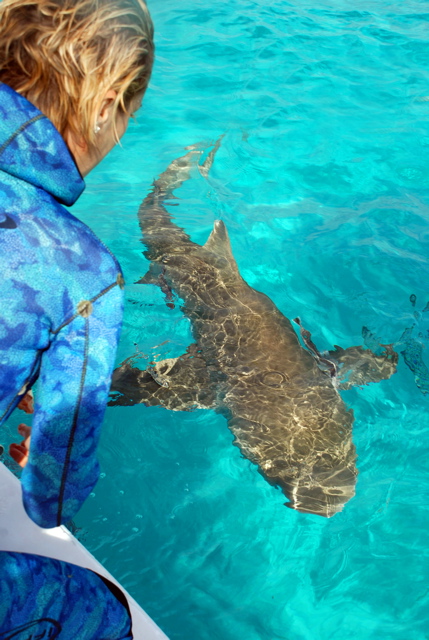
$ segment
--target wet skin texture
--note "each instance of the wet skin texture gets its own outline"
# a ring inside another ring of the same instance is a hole
[[[144,371],[134,367],[128,358],[113,374],[111,405],[129,405],[143,403],[149,406],[159,405],[172,410],[191,410],[197,408],[211,408],[224,415],[235,438],[234,443],[246,458],[254,462],[265,479],[280,488],[289,500],[287,506],[299,511],[329,517],[342,510],[345,503],[354,496],[357,473],[355,447],[352,441],[353,412],[346,407],[337,389],[387,378],[396,370],[397,354],[389,347],[380,348],[378,354],[358,346],[344,351],[339,347],[323,357],[303,347],[291,323],[266,295],[251,288],[242,278],[233,257],[227,231],[223,222],[216,221],[212,232],[204,247],[192,242],[187,234],[175,224],[163,204],[188,177],[196,152],[192,152],[174,161],[154,184],[153,190],[144,200],[139,210],[139,221],[151,266],[149,272],[140,282],[157,284],[165,291],[174,291],[183,301],[182,310],[190,320],[195,341],[181,357],[161,361]],[[200,170],[207,173],[216,150],[216,146]]]

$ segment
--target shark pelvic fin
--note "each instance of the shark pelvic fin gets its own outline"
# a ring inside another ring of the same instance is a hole
[[[166,359],[158,362],[144,370],[133,367],[128,359],[114,371],[112,379],[110,406],[128,406],[136,404],[143,404],[147,406],[162,406],[168,409],[178,411],[188,411],[198,408],[211,408],[215,406],[215,384],[212,383],[206,363],[197,350],[196,345],[191,345],[185,354],[177,358]]]
[[[223,221],[216,219],[213,229],[203,248],[227,260],[231,268],[238,273],[238,268],[232,252],[229,235],[226,227]]]
[[[139,280],[134,284],[151,284],[159,287],[164,294],[166,303],[169,308],[175,308],[173,293],[164,276],[162,265],[156,262],[152,262],[146,274]]]
[[[150,284],[159,286],[159,279],[162,272],[162,268],[157,262],[152,262],[149,267],[148,271],[146,273],[142,278],[135,282],[135,284]]]

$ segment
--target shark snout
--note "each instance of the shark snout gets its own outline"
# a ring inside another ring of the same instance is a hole
[[[284,504],[288,507],[303,513],[310,513],[328,518],[342,511],[344,506],[355,494],[356,477],[357,473],[354,468],[345,468],[333,470],[329,473],[324,473],[319,475],[315,474],[309,479],[302,480],[297,479],[287,487],[285,492],[290,501]]]
[[[293,500],[284,504],[289,508],[299,511],[299,512],[317,515],[329,518],[342,511],[346,500],[340,502],[336,504],[332,504],[326,498],[319,500],[313,496],[309,498],[308,496],[295,496]]]

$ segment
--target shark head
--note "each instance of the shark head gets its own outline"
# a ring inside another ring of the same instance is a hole
[[[229,427],[235,436],[234,444],[240,448],[244,455],[257,465],[260,472],[267,481],[281,489],[289,501],[286,506],[301,512],[330,517],[341,511],[346,502],[354,496],[357,473],[355,448],[352,442],[353,413],[347,409],[335,389],[329,384],[312,387],[303,385],[300,391],[292,391],[291,386],[266,389],[262,395],[259,388],[249,383],[235,390],[235,402],[230,400],[234,415],[228,420]]]
[[[291,479],[290,484],[284,484],[283,489],[289,499],[285,506],[303,513],[309,513],[329,518],[342,510],[346,502],[354,496],[357,472],[352,459],[349,466],[345,466],[342,461],[338,466],[324,471],[317,468],[317,463],[313,468],[311,475]]]

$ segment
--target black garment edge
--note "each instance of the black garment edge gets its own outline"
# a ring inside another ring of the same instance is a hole
[[[112,594],[122,605],[126,610],[129,616],[130,620],[130,630],[132,635],[132,617],[129,605],[128,600],[122,590],[114,583],[104,576],[94,571],[93,571],[104,583],[109,590]]]

